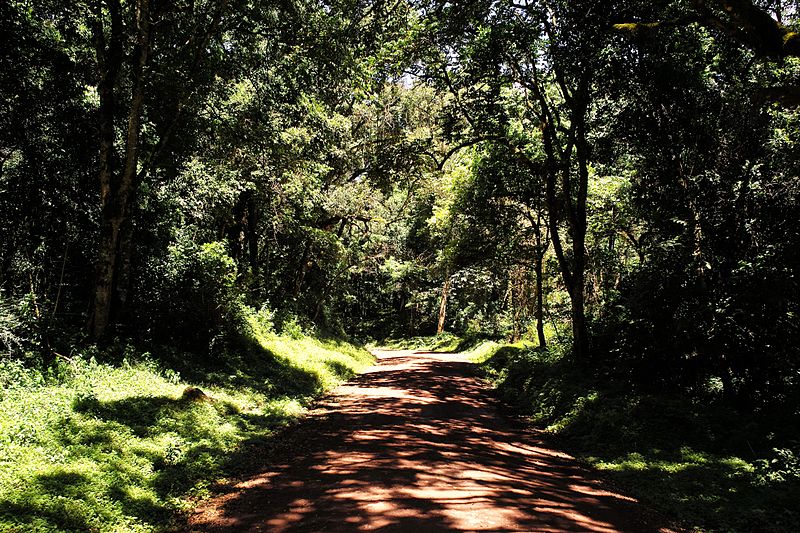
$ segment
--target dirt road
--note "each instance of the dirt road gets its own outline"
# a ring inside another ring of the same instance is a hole
[[[640,532],[665,531],[634,500],[604,488],[603,484],[566,454],[542,446],[536,435],[516,427],[495,410],[495,403],[474,375],[474,367],[460,355],[404,351],[375,351],[380,363],[328,396],[302,425],[291,429],[289,441],[295,443],[261,473],[228,488],[217,498],[204,503],[190,519],[194,531],[223,532],[260,531],[270,532],[401,531],[420,533],[441,531]]]

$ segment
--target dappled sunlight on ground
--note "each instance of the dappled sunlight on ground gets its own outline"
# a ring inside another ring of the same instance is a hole
[[[535,435],[516,428],[496,412],[493,401],[472,374],[472,366],[462,355],[403,351],[378,351],[379,364],[325,398],[302,425],[292,430],[293,448],[261,474],[223,489],[221,496],[204,504],[190,520],[195,531],[415,531],[592,531],[660,531],[657,523],[632,499],[609,490],[567,455],[541,446]]]

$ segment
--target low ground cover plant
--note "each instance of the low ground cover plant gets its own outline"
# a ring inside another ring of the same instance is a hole
[[[92,350],[70,357],[61,357],[48,373],[28,369],[13,360],[0,365],[0,515],[0,532],[57,531],[98,531],[131,532],[163,530],[174,526],[177,514],[189,508],[193,499],[208,495],[212,483],[236,473],[254,447],[273,437],[276,429],[299,417],[312,399],[372,363],[372,357],[366,350],[342,341],[262,333],[252,336],[249,350],[206,367],[184,359],[181,370],[173,369],[149,355],[130,348],[119,362],[103,362],[110,355]]]

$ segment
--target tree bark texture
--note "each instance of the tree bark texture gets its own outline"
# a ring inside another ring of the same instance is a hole
[[[544,332],[543,292],[543,256],[537,252],[534,268],[535,270],[536,294],[536,307],[535,314],[536,320],[537,336],[540,349],[545,349],[547,344]]]
[[[95,340],[105,336],[112,319],[115,296],[121,296],[124,302],[127,293],[116,294],[121,281],[126,282],[127,272],[123,272],[129,265],[132,242],[130,231],[132,205],[138,183],[139,140],[145,95],[145,79],[151,39],[150,8],[149,0],[137,0],[135,13],[136,35],[134,54],[134,83],[128,108],[123,163],[121,171],[117,172],[113,165],[115,157],[114,138],[115,85],[122,60],[121,53],[123,36],[120,0],[107,0],[112,25],[109,42],[106,46],[102,23],[102,13],[97,9],[94,33],[99,74],[100,110],[100,163],[99,178],[101,202],[100,238],[91,330]]]
[[[443,333],[446,320],[447,301],[450,283],[449,273],[448,273],[443,286],[440,304],[438,324],[437,327],[437,335]]]

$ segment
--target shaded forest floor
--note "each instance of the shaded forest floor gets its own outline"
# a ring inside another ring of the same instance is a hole
[[[194,531],[454,531],[663,531],[663,523],[631,498],[610,489],[568,455],[544,446],[537,434],[516,426],[499,414],[487,388],[474,375],[476,367],[463,355],[402,350],[376,352],[381,363],[326,397],[300,426],[286,431],[282,453],[264,452],[265,468],[260,473],[218,488],[222,495],[203,504],[190,521]]]

